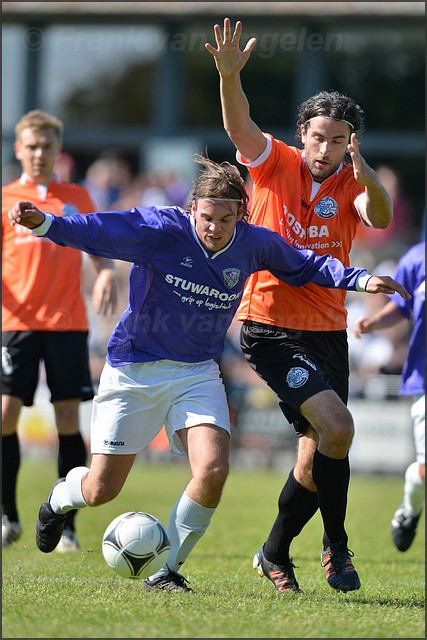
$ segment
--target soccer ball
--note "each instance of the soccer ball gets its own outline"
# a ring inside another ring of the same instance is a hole
[[[105,530],[102,541],[102,553],[107,564],[122,577],[129,578],[145,578],[157,572],[165,563],[168,557],[170,549],[170,544],[167,533],[162,523],[153,515],[143,512],[133,512],[122,513],[112,521]]]

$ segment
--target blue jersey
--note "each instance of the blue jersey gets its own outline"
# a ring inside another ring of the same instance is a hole
[[[413,297],[409,300],[405,300],[397,294],[390,296],[405,317],[413,320],[413,327],[409,344],[408,354],[402,370],[400,392],[406,395],[416,395],[425,393],[425,373],[426,361],[425,338],[426,334],[425,319],[425,240],[410,249],[398,262],[394,278],[404,286]]]
[[[206,251],[196,235],[194,218],[179,207],[158,208],[154,207],[136,207],[131,210],[93,213],[83,216],[54,217],[47,214],[46,220],[35,233],[46,236],[57,244],[73,247],[94,255],[131,262],[128,305],[110,338],[107,351],[107,361],[114,367],[133,363],[167,359],[186,362],[198,362],[217,358],[223,352],[225,336],[239,304],[247,277],[257,270],[269,270],[278,278],[294,286],[301,286],[311,281],[324,287],[357,290],[357,278],[366,274],[365,269],[345,267],[337,260],[328,255],[319,256],[310,250],[298,250],[292,247],[277,233],[239,220],[232,238],[226,247],[214,253]]]

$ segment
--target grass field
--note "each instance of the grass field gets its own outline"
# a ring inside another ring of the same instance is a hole
[[[167,524],[169,510],[185,485],[188,474],[186,465],[179,462],[171,464],[136,463],[120,496],[106,506],[81,511],[77,519],[82,550],[74,554],[42,554],[37,550],[34,539],[34,527],[40,503],[44,501],[55,477],[54,460],[25,459],[20,472],[18,494],[24,533],[20,541],[3,552],[3,638],[425,638],[425,586],[424,515],[412,547],[405,554],[396,551],[391,541],[389,530],[391,516],[401,497],[402,477],[352,476],[347,523],[349,545],[355,552],[354,562],[362,582],[361,591],[345,594],[337,593],[326,584],[320,564],[321,522],[319,514],[315,516],[292,547],[297,578],[304,593],[278,595],[269,581],[259,578],[251,566],[253,555],[265,538],[275,515],[277,495],[287,472],[232,469],[219,507],[206,534],[200,541],[182,569],[196,594],[145,593],[142,581],[119,578],[104,562],[99,542],[107,525],[117,514],[131,510],[144,510],[154,514]]]

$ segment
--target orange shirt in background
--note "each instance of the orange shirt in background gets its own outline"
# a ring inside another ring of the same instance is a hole
[[[30,230],[19,225],[11,226],[8,220],[8,211],[18,201],[30,201],[43,211],[47,211],[59,216],[97,211],[88,191],[84,187],[54,179],[46,188],[39,186],[24,176],[18,180],[2,188],[2,331],[88,331],[88,322],[82,288],[82,255],[80,251],[71,248],[58,246],[46,238],[36,237]]]
[[[303,151],[267,135],[267,146],[262,155],[250,164],[237,152],[237,160],[246,166],[253,180],[250,222],[277,231],[291,246],[301,249],[312,249],[319,255],[330,254],[337,258],[346,266],[350,265],[349,255],[357,227],[361,220],[356,205],[357,198],[366,191],[355,179],[352,166],[343,163],[334,174],[322,183],[314,182],[303,158]],[[327,289],[311,283],[300,287],[293,287],[280,281],[267,271],[259,271],[248,278],[242,300],[236,316],[239,321],[250,320],[282,327],[310,331],[328,331],[345,329],[347,325],[347,312],[344,305],[346,294],[343,290]]]

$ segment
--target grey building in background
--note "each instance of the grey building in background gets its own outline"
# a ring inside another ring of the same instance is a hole
[[[234,150],[222,127],[218,90],[218,76],[211,56],[203,49],[206,41],[213,42],[213,25],[226,17],[243,20],[243,42],[255,34],[259,41],[242,76],[254,120],[263,129],[293,144],[297,104],[319,89],[336,89],[353,96],[366,111],[367,128],[361,146],[369,163],[392,162],[416,202],[420,216],[424,202],[424,104],[425,4],[420,2],[94,2],[2,2],[3,89],[3,182],[7,177],[9,163],[13,163],[13,125],[28,109],[39,108],[53,112],[65,122],[65,148],[77,158],[80,174],[101,150],[113,147],[128,155],[137,171],[169,165],[188,175],[192,172],[191,152],[207,149],[211,158],[234,160]]]

